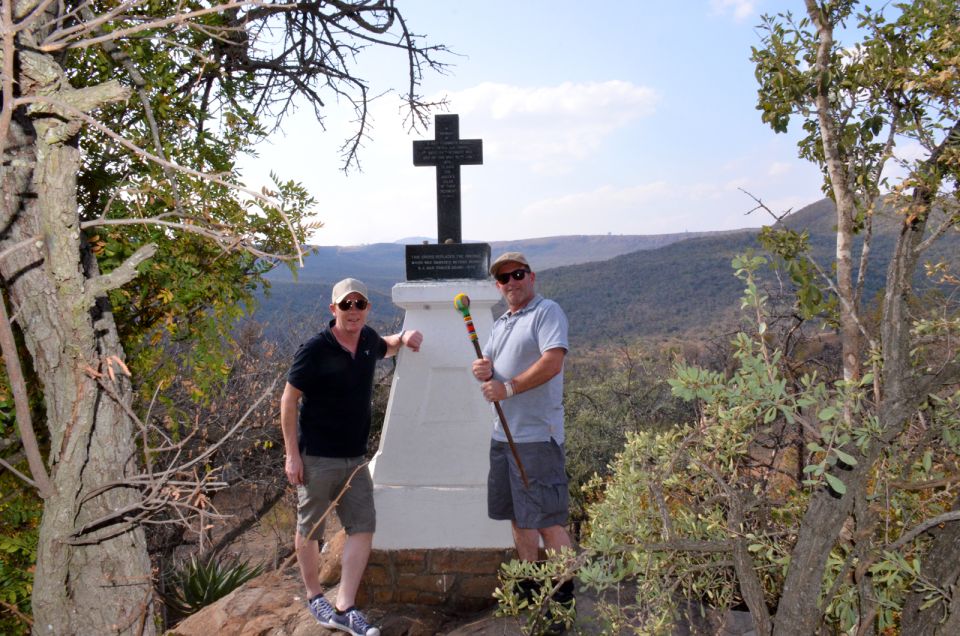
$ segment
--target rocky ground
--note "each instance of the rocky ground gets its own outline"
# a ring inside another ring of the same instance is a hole
[[[325,636],[332,633],[319,625],[306,608],[298,573],[295,566],[262,575],[208,608],[182,622],[169,632],[166,636],[209,636],[213,635],[262,636]],[[520,621],[514,617],[496,617],[493,609],[469,615],[456,614],[425,606],[397,605],[368,608],[367,617],[380,627],[382,636],[518,636],[522,634]],[[677,636],[755,636],[748,615],[741,612],[728,612],[725,617],[681,625],[673,632]],[[595,636],[607,633],[597,615],[597,600],[593,595],[580,593],[577,598],[578,610],[576,623],[568,633],[572,635]],[[336,587],[327,592],[328,599],[333,600]]]
[[[266,572],[207,608],[183,621],[167,632],[167,636],[204,636],[221,635],[254,636],[323,636],[332,633],[319,625],[307,610],[297,566],[290,558],[294,525],[293,502],[288,496],[257,519],[255,523],[235,538],[222,554],[265,564]],[[465,614],[427,606],[399,605],[365,608],[368,618],[381,627],[382,636],[518,636],[522,634],[520,620],[515,617],[497,617],[491,600],[491,609],[482,612]],[[713,616],[677,627],[676,636],[754,636],[749,614],[729,611],[725,616]],[[326,530],[321,579],[328,587],[327,598],[333,600],[339,575],[339,554],[342,538],[336,519],[332,519]],[[590,636],[605,634],[602,622],[598,617],[596,596],[579,590],[577,597],[577,621],[569,633]],[[241,512],[252,507],[250,494],[237,491],[218,503],[220,512]],[[214,534],[230,532],[229,528],[222,528]]]

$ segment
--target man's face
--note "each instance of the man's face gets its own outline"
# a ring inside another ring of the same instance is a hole
[[[331,304],[330,307],[335,319],[337,327],[347,333],[358,333],[365,324],[370,308],[369,302],[358,292],[352,292],[337,304]],[[359,306],[364,306],[361,310]]]
[[[506,300],[511,311],[515,311],[524,307],[535,295],[534,289],[535,275],[528,267],[520,263],[509,261],[500,267],[495,278],[497,279],[497,286]],[[517,276],[521,276],[520,272],[523,272],[521,280],[517,280]],[[500,282],[505,278],[507,282]]]

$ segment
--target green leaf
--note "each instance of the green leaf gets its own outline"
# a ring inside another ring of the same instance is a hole
[[[822,421],[827,421],[831,420],[835,418],[838,412],[836,408],[832,406],[828,406],[818,412],[818,418]]]
[[[836,493],[841,495],[845,494],[846,490],[846,486],[840,479],[833,475],[829,473],[825,473],[824,476],[829,485]]]
[[[858,463],[856,459],[851,455],[845,452],[838,449],[834,448],[833,451],[836,455],[840,461],[849,466],[854,466]]]

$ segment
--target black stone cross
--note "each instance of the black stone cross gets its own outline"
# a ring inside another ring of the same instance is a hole
[[[455,114],[435,115],[435,140],[413,141],[413,162],[415,166],[436,166],[436,182],[438,225],[438,243],[442,244],[451,241],[455,243],[462,243],[461,222],[461,198],[460,165],[482,165],[482,139],[464,140],[459,139],[459,116]]]

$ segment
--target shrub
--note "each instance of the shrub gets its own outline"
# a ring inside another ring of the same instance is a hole
[[[262,565],[250,566],[249,561],[240,561],[236,558],[221,562],[214,556],[203,557],[194,555],[176,572],[172,575],[171,591],[164,595],[164,601],[176,612],[186,617],[215,602],[262,572]]]

